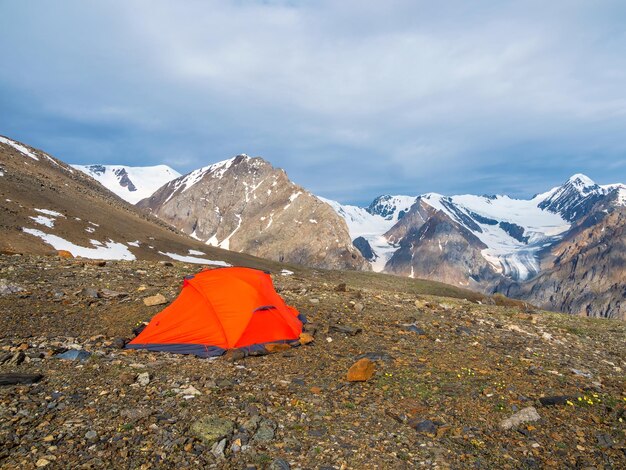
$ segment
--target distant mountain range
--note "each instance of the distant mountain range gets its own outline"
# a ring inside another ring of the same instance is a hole
[[[626,318],[626,252],[624,230],[626,219],[626,184],[599,185],[583,174],[574,175],[561,185],[528,199],[517,199],[502,195],[485,196],[471,195],[446,196],[434,193],[418,195],[382,195],[366,207],[351,206],[316,196],[289,180],[286,173],[260,158],[239,155],[230,159],[209,165],[182,176],[167,166],[141,168],[101,165],[75,166],[121,197],[148,211],[204,244],[274,260],[332,269],[364,269],[410,277],[431,279],[488,293],[501,292],[513,297],[529,300],[543,307],[584,315]]]

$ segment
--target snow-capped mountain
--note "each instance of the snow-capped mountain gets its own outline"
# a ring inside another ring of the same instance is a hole
[[[346,222],[354,244],[370,263],[375,271],[382,271],[385,265],[397,247],[392,246],[383,235],[397,223],[408,211],[417,198],[409,196],[382,196],[375,199],[369,207],[365,208],[349,205],[343,205],[335,201],[329,200],[318,196],[318,198],[331,206]]]
[[[137,167],[118,165],[106,165],[95,164],[91,165],[71,165],[75,168],[92,177],[108,189],[123,199],[133,204],[153,194],[155,191],[168,182],[181,176],[178,172],[166,165],[161,165],[142,167]]]
[[[284,171],[273,167],[265,160],[244,155],[239,156],[204,167],[169,182],[148,198],[139,202],[138,206],[147,209],[189,235],[210,245],[251,254],[280,261],[334,269],[369,269],[369,265],[353,245],[345,222],[329,206],[301,187],[290,181]]]
[[[626,205],[626,190],[623,184],[599,185],[584,175],[576,174],[562,185],[527,200],[498,195],[494,196],[480,196],[470,195],[448,196],[430,193],[417,197],[405,196],[380,196],[366,209],[326,200],[346,221],[356,246],[370,257],[374,270],[417,275],[416,268],[423,268],[426,263],[423,253],[412,262],[403,243],[411,238],[411,249],[416,252],[421,243],[425,243],[428,234],[438,236],[437,245],[444,252],[452,230],[476,251],[480,248],[480,254],[493,268],[494,272],[518,281],[530,279],[540,273],[542,256],[571,229],[573,223],[589,213],[596,204],[605,201],[614,206]],[[427,207],[443,215],[456,224],[461,231],[450,225],[445,229],[434,230],[431,222],[429,231],[421,232],[417,240],[413,235],[425,225],[433,214]],[[459,279],[458,283],[475,287],[482,279],[470,269],[463,268],[465,281]],[[420,275],[428,277],[428,272],[419,271]],[[486,276],[493,282],[494,276]]]

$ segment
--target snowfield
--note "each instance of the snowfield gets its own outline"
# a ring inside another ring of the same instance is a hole
[[[48,234],[36,229],[22,228],[23,232],[30,234],[41,239],[52,246],[55,250],[64,250],[69,252],[74,256],[78,256],[91,259],[114,260],[136,260],[135,255],[131,253],[126,245],[110,240],[104,243],[94,240],[90,241],[96,246],[93,248],[80,246],[75,244],[56,235]]]

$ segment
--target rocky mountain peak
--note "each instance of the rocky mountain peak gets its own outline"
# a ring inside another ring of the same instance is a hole
[[[301,187],[290,181],[283,170],[275,168],[267,161],[258,157],[252,158],[244,154],[201,168],[168,183],[138,205],[146,208],[184,232],[208,244],[235,251],[243,252],[275,260],[328,268],[345,268],[367,269],[369,264],[352,244],[345,221],[334,212],[332,208]]]

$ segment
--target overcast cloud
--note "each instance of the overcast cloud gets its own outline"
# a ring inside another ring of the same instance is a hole
[[[626,3],[622,1],[384,1],[100,1],[39,1],[1,0],[0,9],[0,133],[34,145],[72,163],[167,164],[183,173],[239,153],[261,156],[287,171],[292,179],[316,193],[344,202],[367,203],[380,193],[505,193],[522,196],[545,190],[580,171],[601,183],[626,181]]]

